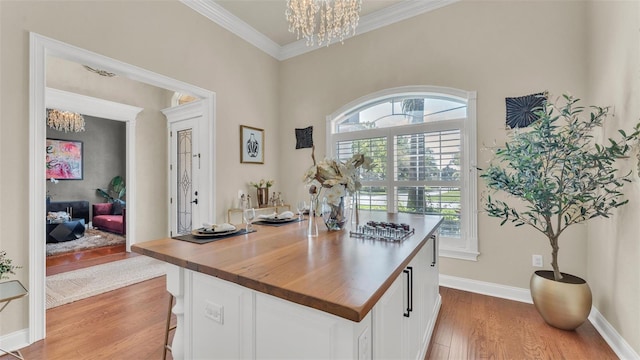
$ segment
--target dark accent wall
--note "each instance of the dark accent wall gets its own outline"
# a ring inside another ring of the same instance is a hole
[[[126,126],[125,122],[93,117],[85,115],[85,131],[77,133],[67,133],[47,128],[47,138],[67,140],[78,140],[83,142],[83,180],[61,180],[56,184],[48,181],[46,185],[48,194],[52,201],[86,200],[91,204],[105,201],[95,193],[97,188],[107,189],[110,181],[113,177],[119,175],[126,179]]]

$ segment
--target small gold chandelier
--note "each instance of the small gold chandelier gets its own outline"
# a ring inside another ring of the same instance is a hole
[[[355,34],[355,30],[358,24],[362,0],[287,0],[287,7],[285,13],[289,26],[288,30],[292,33],[296,33],[298,40],[302,35],[306,40],[307,46],[314,46],[316,36],[318,45],[325,43],[328,47],[332,39],[338,39],[342,42],[345,37]]]
[[[71,132],[80,132],[85,131],[85,122],[84,117],[80,114],[66,111],[62,111],[54,109],[48,109],[47,120],[47,124],[49,127],[58,131]]]

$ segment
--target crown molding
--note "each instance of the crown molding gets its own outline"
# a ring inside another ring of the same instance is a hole
[[[367,15],[360,18],[359,24],[353,37],[384,27],[410,18],[460,1],[461,0],[432,0],[416,1],[406,0],[396,4]],[[320,46],[307,46],[305,40],[298,40],[298,41],[282,46],[279,60],[284,60],[316,50],[328,45]],[[340,40],[335,40],[330,43],[332,44],[340,42]]]
[[[248,24],[226,10],[212,0],[179,0],[184,4],[212,21],[263,51],[278,60],[281,47],[276,43],[260,32],[256,30]]]
[[[202,15],[245,40],[276,59],[281,61],[319,49],[327,45],[307,46],[304,39],[299,40],[283,46],[279,45],[216,3],[212,0],[179,0],[183,3]],[[406,0],[389,7],[361,17],[355,36],[390,25],[427,12],[455,3],[461,0],[430,0],[416,1]],[[331,44],[339,42],[341,40],[333,40]]]

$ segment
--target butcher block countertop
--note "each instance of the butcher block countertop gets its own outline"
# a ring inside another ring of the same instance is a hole
[[[341,231],[328,231],[322,222],[322,217],[317,217],[320,236],[312,238],[306,236],[307,221],[293,223],[277,227],[254,225],[256,232],[223,239],[205,244],[199,244],[168,238],[140,243],[132,246],[132,251],[188,269],[222,279],[261,292],[358,322],[364,318],[441,223],[442,217],[405,214],[390,214],[374,212],[360,212],[361,223],[371,220],[410,224],[416,233],[402,242],[390,242],[349,237],[349,226]]]

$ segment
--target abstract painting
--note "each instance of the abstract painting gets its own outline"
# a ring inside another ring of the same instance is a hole
[[[46,139],[46,178],[60,180],[83,180],[83,143],[80,141],[52,139]]]
[[[301,129],[297,128],[295,129],[296,141],[296,149],[309,148],[313,147],[313,126],[309,126],[309,127]]]
[[[537,118],[535,112],[541,109],[547,98],[545,93],[537,93],[520,97],[507,98],[505,99],[506,105],[506,124],[508,129],[521,128],[529,127]]]

